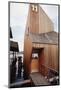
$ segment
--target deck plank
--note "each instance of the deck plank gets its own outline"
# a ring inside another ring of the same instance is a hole
[[[49,85],[49,82],[39,73],[34,73],[30,74],[31,79],[35,86],[44,85]]]

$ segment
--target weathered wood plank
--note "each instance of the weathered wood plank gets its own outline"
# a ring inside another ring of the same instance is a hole
[[[30,74],[30,75],[32,82],[36,85],[34,86],[45,85],[49,85],[50,83],[39,73],[34,73]]]

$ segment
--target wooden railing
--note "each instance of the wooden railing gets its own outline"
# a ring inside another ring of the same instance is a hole
[[[59,76],[58,72],[55,70],[47,66],[43,65],[41,65],[40,70],[41,74],[46,77],[49,78],[51,78],[55,76]]]

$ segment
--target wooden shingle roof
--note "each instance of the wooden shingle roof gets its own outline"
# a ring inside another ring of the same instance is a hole
[[[29,34],[32,41],[32,43],[36,43],[49,44],[58,44],[58,33],[53,31],[50,31],[52,32],[38,34],[31,33]]]

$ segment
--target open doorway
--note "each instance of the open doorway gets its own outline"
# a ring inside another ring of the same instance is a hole
[[[40,72],[40,69],[41,65],[39,64],[43,63],[44,59],[43,61],[44,57],[44,52],[43,54],[44,49],[42,48],[33,48],[32,52],[31,65],[31,73],[38,72]]]

